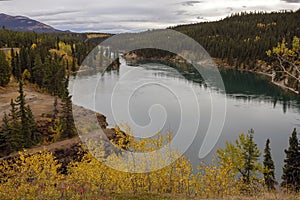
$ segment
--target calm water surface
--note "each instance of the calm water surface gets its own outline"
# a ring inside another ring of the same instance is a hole
[[[262,153],[267,138],[271,139],[272,154],[276,165],[276,177],[281,178],[284,157],[284,150],[288,145],[288,140],[294,127],[300,129],[300,97],[284,91],[273,85],[264,77],[248,73],[243,73],[232,70],[220,71],[227,92],[210,88],[209,84],[205,84],[199,74],[182,70],[177,70],[169,66],[156,63],[146,63],[135,66],[130,66],[122,59],[121,66],[119,71],[106,72],[102,77],[98,74],[76,77],[76,90],[80,90],[80,94],[74,98],[74,104],[83,106],[87,108],[94,109],[107,116],[107,120],[110,126],[127,123],[136,132],[148,132],[146,136],[154,135],[158,131],[171,131],[176,132],[182,122],[185,134],[190,134],[190,125],[196,118],[195,102],[199,103],[200,114],[199,128],[195,139],[185,154],[196,167],[201,161],[209,162],[216,149],[224,147],[226,141],[234,141],[240,133],[246,132],[253,127],[255,131],[255,139]],[[222,132],[212,152],[203,159],[199,159],[198,155],[211,118],[211,96],[222,103],[226,99],[226,118]],[[95,83],[97,83],[96,91],[91,89]],[[74,85],[74,78],[70,84],[71,89]],[[185,136],[182,136],[182,142],[185,142]],[[181,110],[182,108],[186,111],[184,115]],[[196,93],[190,92],[191,87]],[[181,106],[182,102],[186,106]]]

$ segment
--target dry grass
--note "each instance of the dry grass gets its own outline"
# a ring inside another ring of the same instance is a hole
[[[252,197],[246,196],[233,197],[221,198],[214,198],[211,200],[300,200],[300,194],[296,194],[278,193],[267,193],[256,196],[250,196]],[[190,199],[199,200],[206,199],[208,198],[192,198]]]

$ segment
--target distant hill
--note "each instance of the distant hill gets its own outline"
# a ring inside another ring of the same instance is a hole
[[[222,20],[214,22],[185,25],[182,25],[172,28],[189,36],[194,39],[205,48],[212,57],[215,58],[216,63],[222,66],[249,71],[255,71],[260,73],[269,74],[272,78],[274,75],[274,70],[276,71],[275,78],[276,84],[283,85],[294,91],[298,91],[300,94],[300,85],[299,81],[288,76],[283,72],[281,68],[276,67],[277,59],[268,56],[266,52],[274,47],[278,45],[278,43],[284,40],[288,48],[292,48],[292,43],[295,37],[300,38],[300,28],[299,24],[300,14],[300,10],[295,11],[284,11],[268,13],[262,12],[255,12],[235,14]],[[295,60],[299,56],[299,52],[295,54]],[[291,69],[291,73],[295,73],[296,69]],[[287,65],[285,62],[283,65]]]
[[[12,16],[1,13],[0,14],[0,28],[6,27],[4,28],[6,29],[21,32],[31,32],[44,33],[63,32],[50,26],[24,16]]]
[[[268,61],[269,59],[266,53],[267,50],[271,49],[285,38],[286,41],[290,46],[294,36],[300,37],[300,28],[299,24],[300,14],[300,10],[295,12],[291,11],[274,12],[272,13],[259,12],[243,13],[236,14],[219,21],[185,25],[180,25],[172,28],[191,37],[201,44],[208,52],[212,57],[221,59],[231,66],[254,69],[252,68],[259,67],[256,61],[261,60]]]

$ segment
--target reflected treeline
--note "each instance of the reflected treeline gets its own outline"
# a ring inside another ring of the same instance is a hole
[[[248,72],[243,72],[235,70],[227,69],[221,69],[220,73],[222,77],[226,92],[228,97],[242,100],[247,101],[260,101],[269,102],[273,104],[274,108],[279,104],[283,106],[284,113],[290,108],[297,108],[300,112],[300,96],[284,90],[270,82],[269,78],[263,75],[256,74]],[[205,81],[197,70],[190,64],[186,63],[172,62],[161,60],[144,60],[134,61],[130,60],[128,64],[131,65],[136,66],[149,63],[155,63],[165,65],[173,68],[179,72],[184,78],[205,87],[212,85],[208,82],[212,80]],[[174,74],[170,73],[169,76],[175,76]],[[164,70],[164,69],[157,68],[157,70]]]
[[[106,71],[117,70],[119,70],[120,65],[119,56],[119,51],[112,50],[112,49],[108,47],[104,47],[100,45],[93,49],[93,50],[84,61],[80,69],[84,71],[93,70],[91,71],[95,70],[102,73]]]
[[[173,30],[167,29],[163,29],[161,30],[156,30],[148,31],[137,33],[127,33],[119,34],[107,39],[101,45],[105,47],[108,47],[114,51],[124,52],[124,54],[131,53],[135,53],[139,56],[152,58],[157,57],[165,56],[169,57],[173,55],[178,55],[182,57],[187,60],[193,61],[194,63],[205,62],[211,59],[209,55],[206,51],[201,45],[191,38],[179,32]],[[166,51],[162,55],[161,51]]]
[[[203,78],[200,73],[196,70],[192,64],[184,62],[172,62],[165,60],[126,60],[126,64],[130,66],[139,66],[144,64],[153,63],[154,63],[171,67],[172,68],[179,72],[179,74],[188,80],[191,81],[198,83],[201,85],[205,85],[206,84]],[[159,68],[151,68],[151,70],[157,70],[161,71],[165,69]],[[167,69],[166,69],[166,70],[170,71]]]
[[[283,111],[286,112],[287,108],[294,107],[300,110],[300,97],[292,92],[286,91],[271,83],[267,76],[255,74],[248,72],[242,72],[234,70],[222,69],[220,72],[222,76],[226,90],[227,95],[230,97],[242,99],[247,100],[262,100],[266,101],[267,100],[271,101],[274,105],[275,108],[278,102],[283,105]]]

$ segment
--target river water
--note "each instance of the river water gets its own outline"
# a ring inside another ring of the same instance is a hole
[[[276,176],[280,180],[285,155],[284,150],[288,145],[289,138],[294,128],[300,129],[300,98],[269,83],[267,78],[259,75],[231,70],[220,70],[226,91],[212,88],[202,80],[201,76],[194,72],[179,70],[160,63],[148,62],[132,66],[128,65],[125,60],[121,60],[121,66],[119,70],[106,72],[102,75],[98,74],[92,74],[84,76],[73,77],[69,83],[74,95],[73,100],[75,105],[79,105],[96,111],[105,115],[111,128],[117,124],[127,124],[141,137],[153,136],[158,131],[164,132],[171,131],[175,133],[181,128],[184,134],[179,135],[183,144],[190,144],[185,154],[191,161],[194,167],[203,162],[209,162],[217,148],[224,148],[226,141],[234,142],[240,133],[245,133],[253,127],[255,141],[262,152],[267,138],[270,138],[272,153],[276,168]],[[216,136],[213,141],[204,141],[209,126],[222,126],[220,137]],[[222,120],[223,110],[212,112],[211,98],[214,98],[214,102],[222,106],[225,101],[226,111],[224,126]],[[203,142],[213,145],[207,155],[203,158],[199,159],[199,152]],[[194,140],[187,136],[195,130],[194,122],[199,122],[199,127],[196,131]],[[212,117],[218,120],[211,122]],[[217,115],[221,116],[219,120]]]

